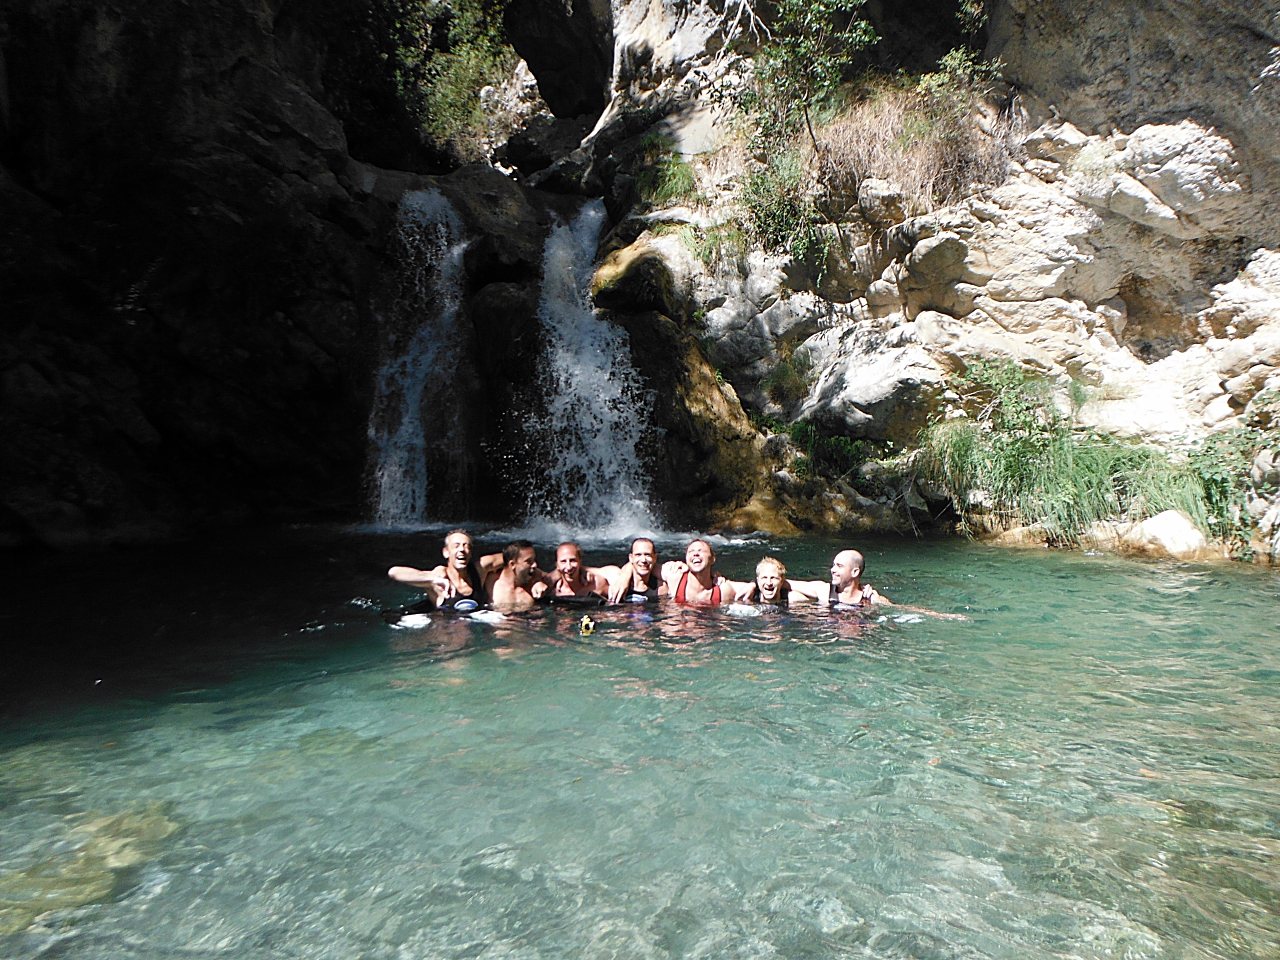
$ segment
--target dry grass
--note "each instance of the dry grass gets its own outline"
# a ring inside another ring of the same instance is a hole
[[[1006,179],[1010,160],[1016,150],[1015,130],[1010,122],[999,117],[988,125],[994,133],[984,133],[971,111],[971,99],[951,96],[935,96],[911,86],[883,82],[867,90],[865,96],[840,117],[816,130],[820,148],[818,162],[812,165],[830,206],[855,210],[858,187],[865,178],[880,178],[900,184],[910,214],[919,214],[955,202],[974,191],[976,185],[998,185]]]

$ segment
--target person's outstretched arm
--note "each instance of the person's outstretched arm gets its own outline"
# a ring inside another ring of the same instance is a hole
[[[812,601],[825,604],[830,602],[830,596],[831,584],[826,581],[802,581],[792,580],[788,578],[787,582],[790,588],[792,601],[797,598],[808,601]]]
[[[435,603],[452,598],[457,591],[449,579],[443,565],[428,571],[406,566],[394,566],[388,569],[388,575],[391,579],[414,586],[420,587],[429,591]]]

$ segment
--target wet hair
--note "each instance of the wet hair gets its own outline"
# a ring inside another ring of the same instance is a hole
[[[523,550],[535,547],[531,541],[524,539],[520,539],[511,542],[506,545],[503,552],[504,565],[510,565],[518,558]]]
[[[559,551],[565,547],[573,547],[581,561],[582,555],[582,551],[580,546],[578,543],[571,541],[567,541],[559,544],[556,549],[556,554],[558,559]]]
[[[640,542],[644,542],[649,543],[652,548],[654,548],[656,555],[656,545],[650,538],[644,537],[636,537],[631,543],[629,553],[634,553],[636,544]]]
[[[717,558],[714,549],[709,542],[700,538],[698,538],[691,541],[686,548],[686,556],[689,548],[697,543],[702,543],[707,549],[710,556],[713,561]]]
[[[755,571],[757,578],[760,574],[761,568],[767,566],[774,566],[778,571],[779,576],[785,581],[787,574],[785,565],[777,558],[770,556],[766,556],[760,560],[756,566]]]
[[[446,544],[450,538],[456,535],[461,535],[466,537],[470,542],[472,538],[466,530],[459,528],[451,530],[445,535],[444,540]]]

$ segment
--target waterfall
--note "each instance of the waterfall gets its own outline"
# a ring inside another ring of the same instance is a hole
[[[462,256],[465,250],[460,220],[447,199],[434,189],[406,193],[398,211],[398,226],[403,288],[392,317],[380,318],[391,329],[377,377],[368,430],[374,458],[372,499],[376,524],[385,527],[412,527],[425,521],[429,482],[428,459],[433,473],[464,474],[463,410],[451,382],[462,345],[457,323],[462,291]],[[430,412],[429,430],[424,430],[423,410]]]
[[[647,412],[653,401],[632,365],[628,335],[621,327],[596,319],[588,292],[599,234],[605,218],[603,203],[598,200],[586,204],[570,225],[556,224],[545,243],[542,293],[539,312],[547,345],[538,382],[546,414],[526,428],[543,464],[528,464],[528,473],[543,478],[528,499],[528,526],[542,530],[542,538],[569,534],[618,539],[654,530],[657,525],[648,505],[648,480],[636,449],[649,426]]]

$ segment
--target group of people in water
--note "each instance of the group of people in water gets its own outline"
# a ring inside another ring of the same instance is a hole
[[[468,611],[487,605],[497,609],[524,609],[540,602],[573,605],[585,603],[635,603],[669,599],[677,603],[712,607],[737,603],[781,607],[801,602],[862,610],[876,605],[897,606],[861,580],[865,565],[864,556],[854,549],[841,550],[833,559],[828,580],[805,581],[789,579],[784,563],[768,555],[758,562],[753,581],[733,581],[717,573],[715,552],[708,542],[698,538],[688,544],[683,561],[671,560],[659,565],[653,540],[642,537],[634,539],[624,564],[585,567],[579,545],[568,541],[557,546],[554,570],[540,569],[534,544],[524,539],[512,541],[499,553],[473,557],[471,536],[458,528],[445,536],[442,564],[428,570],[393,565],[387,573],[392,579],[423,589],[434,609]]]

